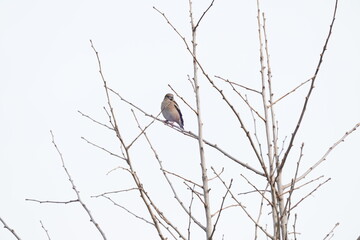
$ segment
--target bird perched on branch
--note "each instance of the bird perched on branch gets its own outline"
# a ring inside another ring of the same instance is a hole
[[[181,129],[184,129],[184,123],[180,109],[177,103],[175,102],[173,94],[169,93],[167,94],[166,94],[162,103],[161,104],[161,111],[163,115],[166,120],[166,122],[170,121],[171,122],[175,122],[179,125]]]

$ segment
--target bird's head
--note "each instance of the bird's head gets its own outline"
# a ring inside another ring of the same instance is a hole
[[[165,99],[169,99],[169,100],[173,101],[174,97],[173,94],[169,93],[165,95]]]

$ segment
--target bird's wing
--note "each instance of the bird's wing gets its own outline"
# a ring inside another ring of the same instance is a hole
[[[183,119],[182,114],[178,105],[176,102],[176,101],[173,100],[173,101],[175,108],[179,114],[180,118],[180,124],[183,128],[184,125],[184,123]]]

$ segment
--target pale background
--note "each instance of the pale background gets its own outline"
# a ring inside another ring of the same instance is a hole
[[[107,172],[120,164],[119,160],[113,158],[86,144],[80,137],[84,136],[115,151],[117,146],[115,139],[108,130],[95,125],[78,114],[78,109],[106,123],[106,117],[102,108],[106,103],[95,56],[90,46],[89,39],[93,40],[102,59],[104,73],[111,87],[148,112],[155,115],[160,111],[160,103],[170,84],[193,105],[194,99],[187,77],[191,72],[191,59],[181,41],[152,6],[164,11],[176,27],[189,39],[188,1],[151,1],[143,0],[121,1],[97,1],[1,0],[0,5],[0,215],[23,239],[47,239],[38,220],[42,220],[52,239],[102,239],[79,204],[50,205],[27,202],[26,198],[66,201],[75,198],[61,165],[59,158],[51,143],[49,129],[53,130],[70,172],[85,201],[109,239],[157,239],[157,234],[150,226],[134,218],[104,199],[96,199],[88,197],[107,191],[122,189],[132,185],[125,172],[119,171],[107,176]],[[296,160],[300,143],[305,141],[305,153],[302,171],[320,158],[324,152],[360,119],[360,69],[359,65],[360,45],[360,2],[356,0],[340,0],[333,33],[299,137],[295,144],[292,165]],[[261,1],[262,9],[266,12],[275,96],[279,96],[312,76],[328,31],[335,1],[322,0],[288,1]],[[311,177],[324,175],[333,179],[298,207],[298,239],[322,239],[336,222],[340,222],[333,239],[356,239],[360,234],[360,144],[360,133],[355,132],[331,154],[327,161],[314,172]],[[198,31],[199,57],[211,76],[218,75],[252,87],[259,87],[259,51],[256,20],[256,1],[217,0]],[[204,115],[204,136],[252,164],[253,156],[248,154],[248,145],[230,112],[215,91],[201,78]],[[149,134],[166,168],[199,180],[200,176],[197,143],[156,122],[149,130]],[[167,186],[157,183],[163,181],[159,168],[143,138],[134,148],[132,154],[140,175],[173,220],[178,216],[167,203],[174,199]],[[306,92],[307,86],[277,105],[281,139],[290,135]],[[252,239],[253,228],[238,210],[235,215],[228,212],[216,238],[225,233],[225,239]],[[137,131],[128,107],[114,98],[120,124],[129,143]],[[207,150],[208,166],[235,168],[235,178],[245,171],[211,150]],[[136,199],[138,195],[129,193],[118,198],[119,202],[148,218],[142,203]],[[177,100],[183,111],[186,129],[196,130],[196,118],[181,100]],[[194,10],[197,18],[206,7],[208,2],[194,0]],[[6,229],[0,228],[0,240],[14,239]],[[151,121],[142,115],[137,114],[143,125]],[[246,190],[250,187],[240,181]],[[249,118],[249,129],[253,129]],[[250,112],[244,107],[245,115]]]

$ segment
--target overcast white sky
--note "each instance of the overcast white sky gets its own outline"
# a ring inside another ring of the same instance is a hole
[[[85,143],[81,135],[118,153],[116,139],[109,131],[80,116],[79,110],[103,122],[107,121],[103,107],[106,101],[94,53],[90,47],[89,39],[93,40],[102,60],[104,74],[110,86],[130,101],[154,115],[158,114],[163,96],[169,91],[169,83],[194,106],[192,90],[186,76],[191,73],[191,59],[179,38],[152,7],[155,6],[165,13],[177,28],[189,40],[188,1],[142,0],[122,1],[106,0],[64,0],[60,1],[38,0],[1,0],[0,5],[0,215],[23,239],[47,239],[38,220],[42,220],[52,239],[102,239],[79,204],[49,205],[25,201],[26,198],[65,201],[75,198],[55,150],[51,144],[50,128],[54,132],[57,142],[76,185],[109,239],[157,239],[157,234],[150,226],[134,218],[104,199],[94,199],[89,196],[132,186],[127,174],[121,170],[106,176],[107,172],[120,164],[118,160]],[[360,44],[360,2],[356,0],[340,0],[337,17],[333,32],[298,139],[295,143],[288,170],[291,177],[301,142],[305,142],[303,166],[302,171],[320,158],[325,151],[347,131],[360,121]],[[312,76],[328,31],[334,4],[333,0],[314,0],[292,1],[261,1],[262,10],[266,13],[275,99]],[[331,177],[331,181],[317,191],[298,208],[298,239],[322,239],[335,223],[340,222],[333,239],[356,239],[360,234],[360,146],[360,132],[355,132],[329,156],[327,161],[312,173],[309,179],[324,175],[324,179]],[[256,1],[217,0],[199,28],[198,37],[198,56],[210,75],[219,75],[230,80],[256,88],[260,87],[259,56],[256,15]],[[257,166],[243,133],[219,95],[201,78],[202,105],[204,112],[204,134],[207,139],[222,146],[227,150],[244,161]],[[149,130],[149,134],[166,168],[200,182],[200,169],[196,142],[156,122]],[[187,221],[181,223],[178,211],[173,210],[173,197],[162,177],[157,163],[145,142],[142,138],[134,147],[132,155],[139,174],[151,190],[155,199],[164,206],[164,211],[186,231]],[[289,137],[295,125],[308,85],[276,105],[280,129],[280,138]],[[224,234],[226,240],[239,239],[252,239],[253,227],[241,211],[225,212],[216,240]],[[238,174],[247,172],[211,149],[206,149],[209,166],[228,171],[227,179],[236,178],[240,189],[250,189]],[[115,107],[122,130],[128,143],[138,133],[128,106],[114,97]],[[118,202],[149,219],[137,194],[126,193],[117,197]],[[196,132],[196,118],[183,102],[177,100],[184,114],[185,129]],[[195,17],[199,17],[209,1],[194,0]],[[247,108],[239,107],[239,111],[245,116],[249,129],[253,131],[252,120]],[[15,239],[8,231],[0,227],[0,240]],[[228,86],[221,84],[232,100],[240,102]],[[151,120],[138,113],[139,121],[144,125]],[[196,229],[194,239],[200,239],[201,233]],[[190,194],[183,190],[184,197],[188,202]],[[249,94],[250,100],[255,101],[255,96]],[[177,187],[185,189],[180,181]]]

